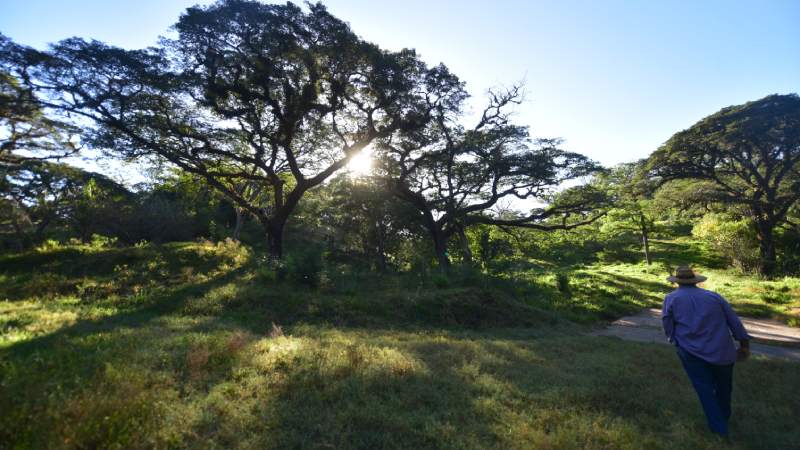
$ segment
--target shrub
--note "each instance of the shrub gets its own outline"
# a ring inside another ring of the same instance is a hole
[[[314,245],[309,245],[302,250],[291,255],[286,260],[286,272],[290,280],[295,282],[312,286],[318,286],[323,268],[323,251],[321,247]]]
[[[779,270],[785,274],[800,274],[800,230],[795,228],[791,229],[778,229],[776,235],[776,246],[778,250],[777,254]]]
[[[556,274],[556,284],[558,291],[565,294],[570,292],[570,282],[569,273],[561,272]]]
[[[470,264],[464,264],[459,267],[459,284],[462,286],[480,286],[484,283],[484,278],[483,274],[480,269]]]
[[[759,296],[765,303],[772,304],[788,304],[792,302],[793,298],[791,294],[783,291],[779,291],[777,292],[769,292],[763,293]]]
[[[441,289],[448,288],[450,285],[450,280],[447,275],[440,273],[436,273],[431,276],[431,281],[435,287]]]
[[[737,219],[724,214],[708,213],[692,228],[692,234],[697,238],[707,242],[735,267],[743,272],[753,272],[758,269],[760,262],[757,239],[751,222],[746,219]]]
[[[59,241],[52,239],[47,239],[35,248],[37,252],[44,252],[44,253],[59,249],[63,246]]]
[[[116,245],[118,240],[116,237],[109,237],[97,234],[92,234],[89,246],[94,249],[101,249],[110,248]]]

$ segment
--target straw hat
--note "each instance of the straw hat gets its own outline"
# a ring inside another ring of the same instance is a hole
[[[693,285],[707,280],[707,277],[695,274],[692,269],[688,266],[680,266],[675,270],[675,275],[667,278],[668,281],[682,285]]]

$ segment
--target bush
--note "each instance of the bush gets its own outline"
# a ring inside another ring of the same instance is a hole
[[[780,271],[785,274],[789,274],[793,275],[800,274],[800,230],[795,229],[787,229],[779,230],[776,234],[776,246],[778,250],[778,266]]]
[[[38,246],[36,247],[36,251],[44,253],[52,251],[57,250],[63,246],[59,241],[52,239],[47,239]]]
[[[761,294],[760,298],[766,303],[771,304],[788,304],[792,303],[793,297],[789,294],[783,293],[777,292],[779,293],[767,293]]]
[[[447,275],[440,273],[436,273],[431,276],[431,281],[435,287],[441,289],[448,288],[450,285],[450,280]]]
[[[114,247],[117,244],[118,240],[116,237],[109,237],[97,234],[92,234],[89,246],[94,249],[102,249]]]
[[[290,280],[302,284],[318,287],[323,269],[323,251],[321,247],[316,245],[309,245],[302,250],[291,255],[286,260],[286,272]]]
[[[708,213],[692,229],[693,236],[707,242],[735,267],[743,272],[755,272],[760,264],[760,259],[758,243],[752,223],[746,219],[737,219],[724,214]]]
[[[570,281],[569,274],[564,272],[556,273],[556,285],[559,292],[566,294],[570,292]]]

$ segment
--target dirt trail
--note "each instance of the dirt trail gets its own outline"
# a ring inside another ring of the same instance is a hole
[[[773,320],[749,318],[742,317],[741,319],[745,327],[754,340],[751,344],[751,352],[755,355],[786,359],[800,362],[800,328],[794,328]],[[636,315],[629,316],[619,319],[606,328],[592,333],[599,336],[613,336],[628,340],[668,344],[662,330],[661,323],[661,311],[657,309],[646,309]]]

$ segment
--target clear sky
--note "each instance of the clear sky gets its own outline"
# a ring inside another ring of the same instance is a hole
[[[525,79],[528,101],[519,108],[518,121],[531,127],[534,136],[564,137],[567,149],[578,151],[609,165],[645,157],[674,133],[723,107],[777,93],[800,92],[800,0],[723,1],[715,0],[540,1],[482,0],[324,0],[332,13],[351,24],[357,34],[388,49],[415,48],[431,65],[442,61],[466,82],[477,107],[486,88]],[[0,32],[21,43],[38,47],[71,36],[94,38],[131,49],[150,45],[173,24],[182,10],[197,1],[167,0],[0,0]]]

